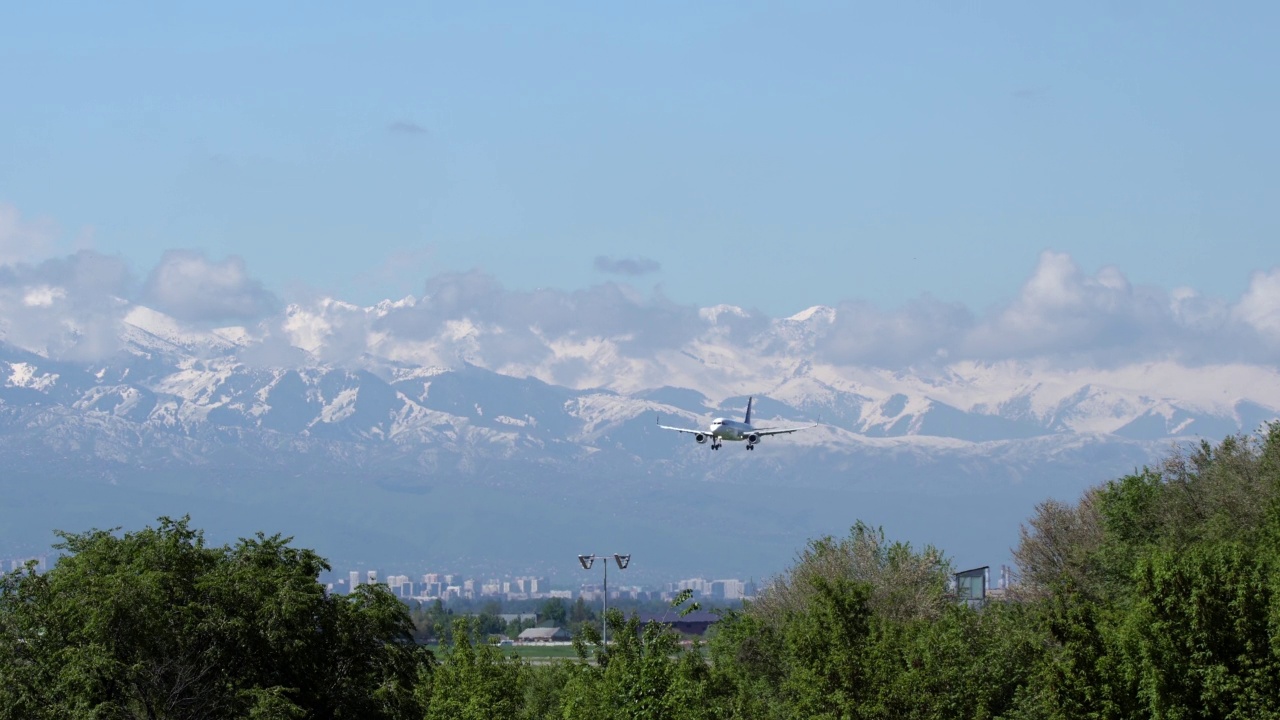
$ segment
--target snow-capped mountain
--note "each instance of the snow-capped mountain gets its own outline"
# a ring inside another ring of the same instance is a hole
[[[969,489],[998,493],[1039,482],[1039,493],[1069,493],[1148,462],[1179,441],[1253,431],[1280,410],[1280,373],[1274,367],[1240,364],[1189,366],[1168,360],[1110,367],[1062,369],[1039,361],[958,361],[894,370],[836,362],[824,348],[839,311],[819,306],[783,319],[765,319],[732,305],[706,308],[686,318],[676,336],[648,337],[644,325],[628,333],[595,333],[587,316],[580,327],[504,326],[463,314],[426,316],[412,297],[365,308],[332,300],[288,308],[279,322],[255,327],[201,328],[143,306],[132,306],[121,316],[115,352],[89,360],[54,359],[43,349],[0,338],[0,462],[11,477],[53,475],[128,483],[135,474],[214,472],[372,477],[382,493],[427,492],[445,482],[510,488],[510,483],[610,477],[623,484],[655,479],[685,493],[690,483],[729,482],[755,487],[917,492],[955,496]],[[766,441],[758,453],[710,453],[677,435],[655,430],[654,419],[701,426],[713,415],[737,415],[754,395],[758,420],[823,420],[820,429]]]
[[[1254,429],[1280,409],[1280,373],[1273,367],[1239,364],[1190,367],[1165,360],[1111,368],[1058,369],[1033,362],[959,362],[906,371],[818,362],[814,352],[837,311],[820,306],[734,334],[734,323],[750,316],[738,307],[720,306],[700,311],[703,326],[684,343],[655,349],[636,345],[631,335],[544,334],[537,326],[511,329],[459,319],[441,323],[432,336],[409,340],[379,330],[375,322],[359,326],[359,351],[339,360],[326,358],[353,314],[374,322],[415,303],[412,298],[364,308],[328,300],[307,309],[291,305],[280,328],[195,328],[147,307],[133,306],[120,323],[121,351],[94,362],[60,362],[11,344],[0,345],[1,401],[11,413],[28,408],[61,408],[86,414],[103,413],[149,428],[189,434],[211,427],[234,427],[318,437],[405,443],[433,441],[437,432],[479,431],[482,438],[536,437],[589,446],[601,430],[653,412],[685,416],[688,422],[739,409],[748,394],[758,396],[762,412],[795,419],[823,416],[833,435],[821,443],[857,446],[867,438],[950,438],[975,443],[1078,434],[1145,440],[1201,436],[1211,438]],[[290,351],[288,364],[261,357],[282,347]]]

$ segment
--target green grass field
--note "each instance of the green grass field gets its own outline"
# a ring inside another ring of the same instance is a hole
[[[577,656],[572,645],[506,645],[494,646],[502,656],[508,657],[514,655],[523,660],[534,661],[569,660],[576,660]],[[431,643],[426,646],[439,658],[444,651],[439,644]]]

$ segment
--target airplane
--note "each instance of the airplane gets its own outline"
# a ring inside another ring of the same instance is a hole
[[[724,440],[747,442],[746,449],[752,451],[764,436],[786,434],[815,427],[817,423],[805,426],[789,428],[756,428],[751,424],[752,402],[754,397],[749,397],[744,420],[740,422],[723,418],[715,418],[707,431],[661,425],[660,416],[657,420],[659,428],[694,435],[695,442],[703,444],[710,440],[712,450],[719,450]]]

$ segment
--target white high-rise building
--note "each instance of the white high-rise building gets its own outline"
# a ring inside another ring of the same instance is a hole
[[[360,583],[360,576],[359,571],[353,571],[355,570],[349,572],[348,588],[348,592],[353,592]]]
[[[711,588],[711,583],[702,578],[691,578],[677,581],[671,585],[671,590],[677,592],[687,589],[692,590],[700,596],[708,594]]]
[[[413,584],[407,575],[392,575],[387,577],[387,585],[394,593],[402,597],[411,597],[413,589]]]
[[[710,594],[712,598],[717,599],[731,600],[740,599],[745,595],[745,585],[742,581],[735,579],[725,579],[723,580],[717,580],[710,583]]]

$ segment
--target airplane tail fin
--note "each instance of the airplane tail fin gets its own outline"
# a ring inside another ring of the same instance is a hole
[[[744,424],[751,425],[751,419],[752,405],[753,397],[749,397],[744,420]]]

